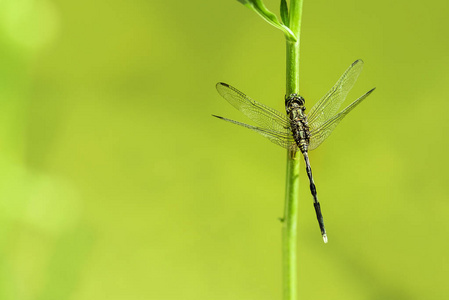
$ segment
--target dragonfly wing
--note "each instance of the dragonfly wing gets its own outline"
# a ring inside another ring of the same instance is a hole
[[[256,127],[219,116],[213,115],[213,116],[225,121],[238,125],[239,125],[252,130],[258,133],[267,138],[272,142],[284,148],[289,149],[295,147],[295,141],[290,133],[286,128],[282,131],[274,131],[266,128]]]
[[[289,128],[290,128],[290,123],[286,115],[281,113],[278,111],[260,103],[250,98],[235,88],[225,83],[217,83],[216,88],[220,95],[232,105],[265,130],[282,132]]]
[[[319,127],[336,114],[341,105],[344,101],[349,91],[351,90],[363,68],[363,60],[356,60],[344,73],[333,87],[329,90],[325,96],[312,107],[308,115],[308,121],[311,128],[313,127],[317,128]]]
[[[330,135],[335,128],[346,115],[374,91],[375,87],[360,97],[338,114],[333,117],[319,127],[314,129],[310,131],[310,135],[309,150],[315,149]]]

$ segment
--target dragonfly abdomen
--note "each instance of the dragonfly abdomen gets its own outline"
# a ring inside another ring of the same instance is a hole
[[[321,210],[319,200],[318,202],[316,187],[313,179],[312,172],[308,156],[308,152],[306,150],[303,154],[305,161],[306,167],[306,171],[309,179],[310,185],[310,190],[312,195],[314,199],[314,206],[317,218],[322,236],[325,243],[327,243],[327,235]]]

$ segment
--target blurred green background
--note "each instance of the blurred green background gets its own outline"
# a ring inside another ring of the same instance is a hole
[[[69,299],[91,300],[106,299],[281,299],[281,218],[283,209],[286,151],[249,131],[215,120],[212,114],[248,121],[220,97],[213,86],[219,81],[230,83],[261,102],[282,111],[285,88],[285,44],[283,34],[236,1],[132,1],[4,0],[0,2],[0,299],[26,300]],[[324,246],[316,222],[306,176],[302,169],[299,221],[299,299],[449,299],[449,261],[448,144],[449,22],[447,1],[304,1],[301,46],[301,92],[310,107],[328,91],[351,62],[361,57],[365,62],[364,70],[346,104],[373,87],[378,89],[343,121],[327,141],[310,155],[330,242]],[[265,2],[277,14],[278,0]]]

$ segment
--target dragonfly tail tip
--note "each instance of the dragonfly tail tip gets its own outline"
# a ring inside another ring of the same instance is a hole
[[[328,243],[328,241],[327,234],[325,234],[324,233],[323,238],[324,243]]]

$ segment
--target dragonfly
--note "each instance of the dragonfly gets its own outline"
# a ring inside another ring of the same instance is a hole
[[[363,65],[363,60],[355,60],[349,67],[330,90],[306,114],[305,99],[297,94],[292,94],[285,97],[285,103],[286,113],[282,113],[252,99],[237,89],[228,84],[220,82],[216,86],[218,93],[233,106],[258,125],[256,126],[250,125],[215,115],[213,116],[225,121],[253,130],[276,144],[293,152],[300,150],[304,158],[316,215],[323,240],[326,244],[328,239],[313,177],[309,159],[308,152],[317,148],[332,132],[345,116],[373,92],[375,88],[371,89],[353,102],[340,112],[338,111],[362,71]]]

